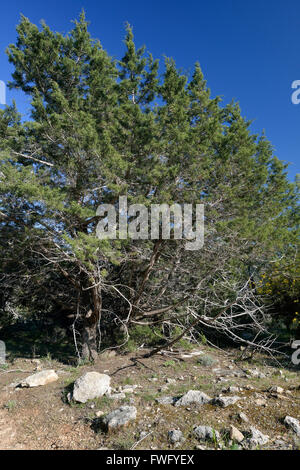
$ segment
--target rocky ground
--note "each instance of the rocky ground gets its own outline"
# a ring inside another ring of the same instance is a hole
[[[241,361],[237,351],[218,351],[204,345],[191,352],[175,351],[158,355],[148,359],[143,358],[144,350],[137,353],[120,354],[105,352],[94,365],[74,366],[55,361],[50,358],[17,359],[0,368],[0,449],[174,449],[280,449],[285,450],[300,449],[300,369],[290,364],[280,364],[268,357],[255,357],[255,360]]]

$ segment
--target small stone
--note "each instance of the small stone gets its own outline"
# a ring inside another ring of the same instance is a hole
[[[220,382],[223,383],[223,382],[225,383],[229,381],[230,380],[226,378],[221,376],[222,377],[218,377],[216,380],[216,383]]]
[[[246,447],[253,448],[264,445],[269,441],[269,436],[265,435],[260,431],[254,427],[250,427],[249,438],[245,439],[243,445],[244,443]]]
[[[121,392],[122,393],[117,393],[108,395],[108,398],[114,400],[118,400],[126,398],[126,397],[125,393]]]
[[[299,438],[300,436],[300,423],[297,419],[290,416],[286,416],[284,420],[284,424],[294,432]]]
[[[135,393],[134,392],[135,389],[133,388],[123,388],[122,392],[129,394]]]
[[[284,389],[281,387],[277,386],[273,386],[268,389],[268,392],[278,394],[282,394],[284,393]]]
[[[28,388],[42,386],[53,382],[58,380],[58,375],[56,374],[54,370],[43,370],[45,371],[37,372],[37,373],[27,377],[20,383],[19,384],[20,387],[30,387]]]
[[[230,438],[234,441],[239,443],[243,441],[244,440],[244,436],[235,426],[231,425],[230,428]]]
[[[137,409],[133,406],[123,406],[118,409],[113,411],[104,417],[102,419],[102,423],[106,429],[108,431],[112,429],[121,427],[127,425],[131,421],[135,421],[137,413]]]
[[[254,388],[254,387],[248,384],[244,387],[246,391],[247,390],[250,391],[255,389]]]
[[[240,390],[240,388],[235,386],[231,386],[229,387],[222,390],[222,391],[226,393],[238,393]]]
[[[104,415],[104,412],[100,410],[95,413],[96,417],[100,418],[100,417]]]
[[[167,378],[166,381],[167,384],[176,384],[176,379],[171,378]]]
[[[138,385],[127,385],[123,386],[122,390],[127,393],[133,393],[136,388],[138,388]]]
[[[276,394],[272,394],[272,396],[277,398],[281,400],[288,400],[288,401],[290,400],[286,395]]]
[[[190,390],[179,399],[176,401],[175,405],[176,407],[181,406],[185,406],[193,404],[201,405],[205,404],[210,403],[212,399],[207,395],[204,392],[196,390]]]
[[[267,403],[266,400],[260,398],[256,400],[255,399],[255,404],[258,406],[266,406]]]
[[[274,441],[274,444],[279,447],[282,447],[286,445],[286,444],[283,440],[279,439],[278,439]]]
[[[241,411],[238,415],[239,420],[243,422],[248,423],[249,421],[249,420],[246,414],[242,412]]]
[[[219,432],[213,429],[212,427],[208,426],[196,426],[193,431],[193,433],[198,440],[212,440],[217,439],[217,441],[220,437]]]
[[[162,386],[158,389],[159,392],[163,392],[167,391],[169,387],[168,386],[167,384]]]
[[[224,408],[225,408],[236,403],[239,399],[240,401],[240,397],[238,396],[227,397],[219,396],[213,400],[213,404],[220,406]]]
[[[251,369],[247,371],[249,375],[253,376],[251,377],[260,378],[265,378],[266,376],[266,375],[257,369]]]
[[[171,396],[164,396],[166,397],[162,397],[156,398],[156,402],[163,405],[174,405],[177,399]]]
[[[184,440],[183,433],[179,430],[171,430],[169,431],[168,432],[168,440],[173,444],[180,442],[181,442]]]

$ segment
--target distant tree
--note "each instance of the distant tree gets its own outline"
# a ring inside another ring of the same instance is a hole
[[[49,315],[56,310],[75,319],[74,336],[81,330],[82,357],[93,360],[97,355],[99,331],[104,328],[122,327],[126,338],[131,325],[181,325],[183,333],[201,325],[223,331],[234,340],[242,340],[240,329],[254,328],[253,339],[263,330],[263,311],[251,284],[253,275],[297,245],[295,222],[297,211],[295,186],[287,180],[286,165],[276,158],[268,139],[250,134],[250,122],[243,119],[236,103],[221,107],[219,98],[212,99],[199,65],[195,65],[192,79],[177,70],[173,60],[166,58],[163,76],[159,75],[159,63],[142,48],[136,49],[131,28],[127,27],[125,55],[121,61],[112,60],[98,41],[91,39],[83,12],[68,35],[52,32],[43,22],[41,30],[23,16],[17,28],[17,42],[8,49],[9,60],[14,67],[12,86],[31,96],[31,120],[23,122],[13,105],[0,113],[0,139],[1,162],[0,195],[1,284],[11,301],[33,308],[39,314]],[[184,240],[119,240],[99,240],[96,235],[97,207],[102,203],[118,204],[118,197],[127,195],[129,204],[205,204],[205,243],[202,250],[186,251]]]
[[[274,264],[262,275],[257,288],[259,294],[264,295],[264,301],[269,307],[270,314],[274,320],[274,324],[284,323],[289,331],[296,330],[300,330],[300,271],[299,252],[295,252],[295,259],[289,258],[285,259]]]

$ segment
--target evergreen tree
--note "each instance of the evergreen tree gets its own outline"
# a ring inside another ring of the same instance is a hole
[[[53,33],[45,23],[40,29],[23,16],[17,28],[18,40],[8,48],[8,57],[14,68],[12,87],[19,88],[31,97],[31,120],[23,123],[14,106],[0,113],[1,176],[0,181],[1,215],[2,287],[8,297],[21,305],[49,314],[58,309],[64,317],[76,318],[82,328],[82,357],[89,359],[96,358],[98,328],[110,330],[116,324],[128,333],[128,327],[138,324],[179,324],[185,328],[198,324],[219,326],[221,317],[226,332],[235,339],[237,333],[231,327],[233,305],[251,317],[253,310],[241,295],[241,286],[248,285],[249,273],[258,272],[275,259],[284,256],[297,246],[297,232],[294,228],[297,211],[295,185],[288,182],[285,165],[275,157],[268,139],[252,134],[236,103],[221,107],[219,98],[212,99],[198,63],[191,79],[177,69],[174,60],[166,59],[163,76],[159,76],[159,63],[143,48],[136,49],[131,27],[127,26],[125,55],[119,62],[112,59],[98,42],[90,37],[87,22],[83,12],[69,34]],[[133,240],[129,239],[99,240],[96,235],[97,207],[101,204],[118,204],[119,196],[127,196],[129,204],[205,204],[205,243],[202,250],[187,251],[184,240]],[[3,313],[7,304],[6,297],[2,302]]]

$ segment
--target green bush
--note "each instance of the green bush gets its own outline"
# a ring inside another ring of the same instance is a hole
[[[300,332],[300,272],[299,265],[295,264],[295,265],[286,267],[278,265],[274,267],[272,271],[263,274],[257,284],[257,290],[258,294],[262,295],[266,304],[269,304],[269,310],[275,323],[284,323],[289,330],[294,330]]]
[[[217,361],[215,359],[208,355],[203,355],[198,358],[197,363],[206,367],[212,366],[216,364]]]
[[[124,345],[124,349],[128,351],[132,352],[142,346],[148,347],[152,347],[157,346],[163,341],[163,337],[160,328],[156,328],[144,325],[138,325],[130,329],[129,334],[130,336],[128,342]]]

